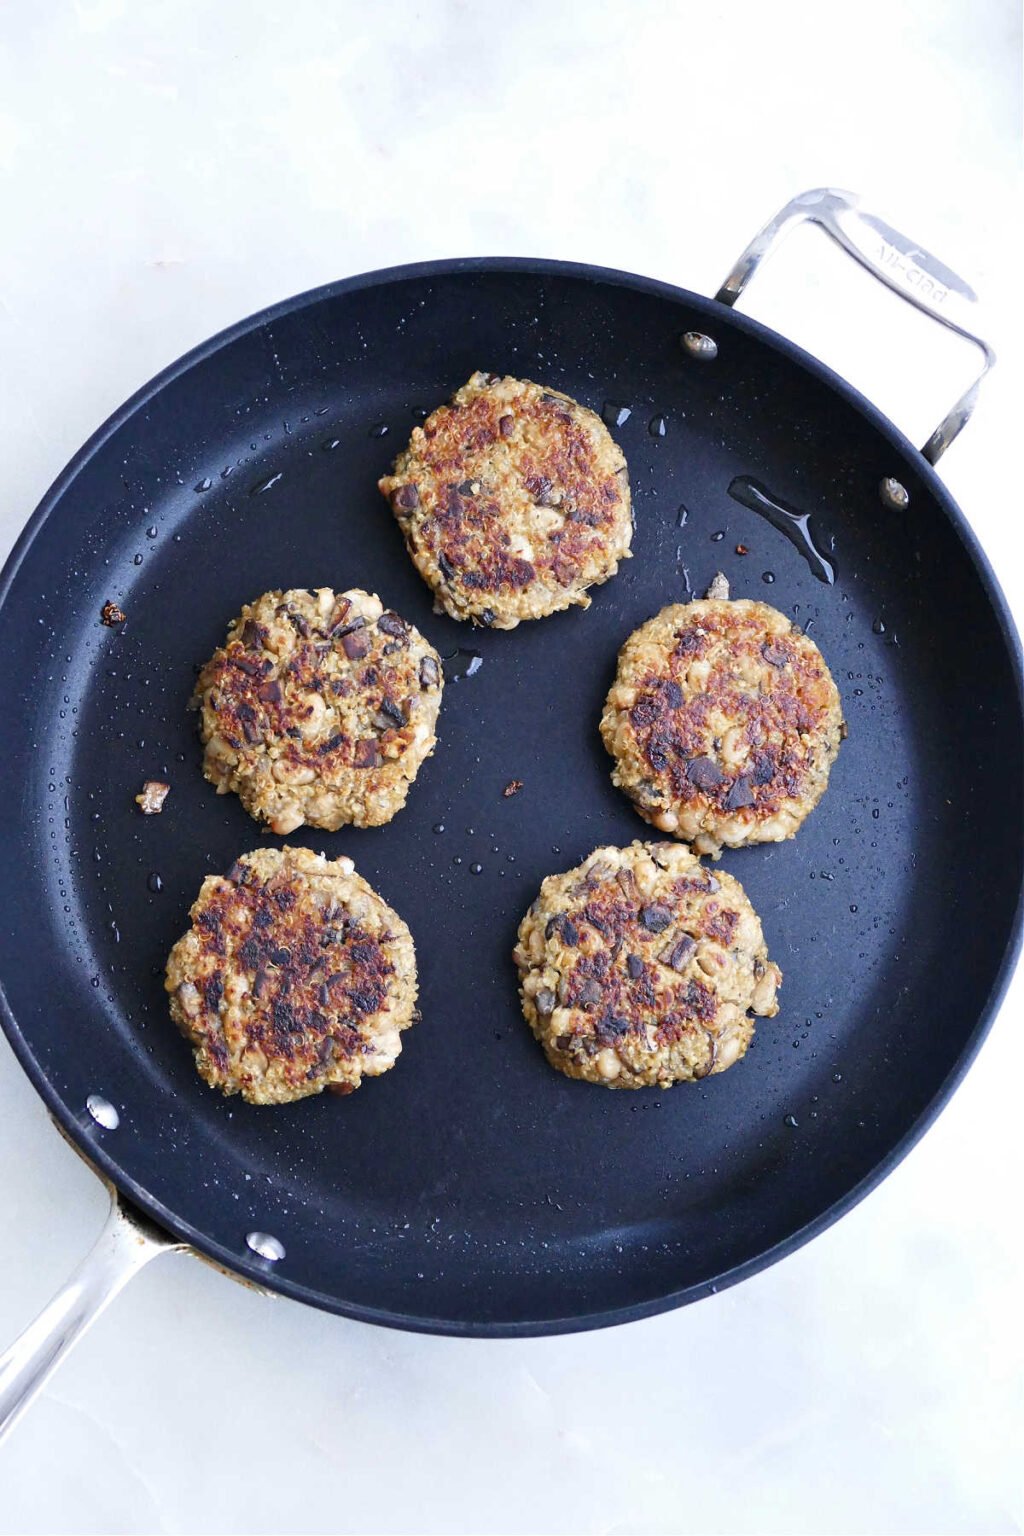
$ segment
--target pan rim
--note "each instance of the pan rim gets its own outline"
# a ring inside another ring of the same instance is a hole
[[[735,1284],[796,1251],[856,1206],[903,1160],[941,1113],[973,1062],[1004,997],[1020,951],[1024,921],[1024,889],[1022,885],[1001,961],[975,1024],[947,1076],[901,1138],[865,1177],[808,1223],[773,1246],[715,1278],[633,1304],[564,1317],[498,1321],[438,1318],[358,1305],[293,1281],[264,1261],[226,1249],[183,1220],[126,1173],[115,1157],[94,1139],[55,1090],[17,1022],[0,978],[0,1022],[17,1058],[50,1113],[87,1161],[162,1227],[232,1274],[311,1306],[359,1321],[416,1332],[466,1337],[512,1338],[586,1331],[658,1315]],[[758,341],[794,363],[860,413],[927,488],[957,534],[992,609],[1012,667],[1017,723],[1024,732],[1024,664],[1020,638],[999,582],[971,526],[933,468],[894,424],[857,390],[825,364],[763,324],[703,296],[662,280],[590,264],[524,257],[474,257],[426,261],[378,269],[312,288],[251,314],[190,349],[150,379],[101,424],[58,475],[23,528],[0,573],[0,615],[28,551],[76,477],[117,431],[172,382],[238,339],[295,312],[365,288],[447,276],[517,272],[627,288],[689,307]]]

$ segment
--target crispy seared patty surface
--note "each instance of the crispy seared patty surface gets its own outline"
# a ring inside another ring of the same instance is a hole
[[[193,703],[199,709],[205,773],[221,794],[235,790],[248,811],[281,835],[307,824],[332,831],[347,823],[370,827],[389,821],[402,806],[421,764],[434,750],[443,682],[440,658],[418,631],[374,596],[356,588],[340,593],[324,588],[269,592],[244,608],[197,680]]]
[[[331,861],[306,849],[286,847],[282,850],[266,848],[241,856],[225,876],[207,876],[191,911],[191,927],[170,952],[166,976],[172,1017],[193,1045],[197,1070],[209,1085],[257,1104],[281,1104],[315,1094],[327,1087],[349,1094],[364,1078],[389,1070],[401,1051],[400,1033],[413,1022],[417,985],[414,945],[407,926],[344,857]]]
[[[504,629],[575,605],[588,607],[587,588],[610,579],[628,553],[633,531],[626,459],[598,416],[563,394],[526,381],[479,372],[413,431],[409,444],[379,483],[402,529],[412,559],[443,610],[453,618]]]
[[[774,1016],[781,971],[769,960],[759,920],[739,883],[725,872],[713,873],[681,844],[635,842],[626,848],[601,847],[570,872],[548,877],[521,924],[515,953],[524,1015],[552,1065],[569,1076],[615,1088],[665,1087],[724,1071],[744,1054],[755,1030],[751,1014]]]
[[[817,645],[777,609],[756,601],[707,599],[667,607],[628,637],[620,652],[616,679],[608,695],[601,723],[602,739],[615,760],[612,781],[629,795],[640,815],[663,832],[691,841],[698,851],[718,856],[721,848],[791,838],[824,793],[845,730],[839,693]]]

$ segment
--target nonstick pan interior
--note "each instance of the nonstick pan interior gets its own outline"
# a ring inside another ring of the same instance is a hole
[[[367,278],[293,301],[200,350],[124,409],[62,478],[12,564],[2,615],[6,755],[0,960],[13,1044],[53,1110],[122,1189],[218,1260],[308,1302],[380,1321],[457,1332],[546,1331],[626,1318],[696,1297],[780,1253],[842,1210],[904,1151],[965,1066],[1007,972],[1021,881],[1021,703],[1015,638],[985,566],[933,472],[863,401],[755,324],[661,285],[552,264],[466,263]],[[422,1015],[395,1070],[345,1101],[328,1096],[273,1110],[220,1099],[200,1082],[166,1012],[161,970],[204,875],[267,840],[233,797],[218,799],[203,779],[189,696],[194,675],[244,601],[269,588],[323,584],[375,589],[446,653],[477,652],[480,668],[446,689],[438,750],[390,827],[328,834],[304,828],[289,840],[347,855],[409,922],[418,945]],[[824,651],[842,692],[849,731],[825,799],[794,842],[725,854],[761,914],[770,951],[786,973],[778,1018],[759,1023],[755,1046],[740,1067],[695,1087],[615,1094],[565,1080],[547,1068],[520,1017],[510,956],[517,923],[545,874],[571,866],[597,845],[651,835],[612,785],[596,726],[621,640],[661,605],[702,589],[721,568],[737,594],[768,600],[805,625]],[[479,367],[533,377],[604,411],[629,460],[636,512],[635,555],[591,606],[502,634],[472,631],[434,613],[375,483],[420,416]],[[836,581],[819,580],[798,545],[729,492],[736,477],[752,477],[776,500],[804,514]],[[147,776],[172,783],[162,816],[142,818],[133,799]],[[272,1267],[245,1246],[253,1229],[277,1236],[286,1256]],[[679,347],[688,329],[713,333],[719,356],[702,362]],[[84,1109],[94,1092],[118,1107],[119,1128],[103,1131]],[[906,511],[883,507],[877,485],[895,474],[911,493]],[[128,614],[121,633],[98,623],[107,599]]]

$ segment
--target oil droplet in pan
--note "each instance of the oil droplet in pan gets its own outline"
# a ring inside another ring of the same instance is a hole
[[[442,658],[443,671],[446,681],[455,682],[474,676],[483,665],[483,658],[479,652],[460,648],[450,655]]]
[[[259,482],[251,488],[250,493],[252,496],[264,494],[283,479],[283,472],[278,472]]]
[[[817,547],[810,528],[810,514],[801,513],[770,494],[765,487],[753,478],[744,476],[735,478],[728,487],[729,495],[742,505],[762,516],[787,538],[804,557],[812,573],[822,582],[832,585],[836,578],[836,567]]]

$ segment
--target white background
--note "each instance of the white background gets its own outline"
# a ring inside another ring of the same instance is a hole
[[[987,548],[1019,619],[1024,612],[1020,525],[1021,337],[1005,305],[1022,250],[1008,207],[1017,194],[1020,44],[1013,0],[686,4],[492,0],[395,3],[10,0],[0,13],[0,439],[2,540],[6,547],[67,458],[122,398],[189,346],[261,305],[349,272],[457,253],[560,256],[627,268],[711,293],[756,227],[796,191],[827,183],[851,188],[962,273],[989,299],[986,324],[1002,359],[973,422],[941,471]],[[70,1359],[0,1453],[0,1525],[5,1532],[1003,1532],[1020,1530],[1019,1139],[1021,985],[1017,981],[976,1067],[935,1128],[880,1190],[828,1234],[763,1275],[686,1311],[596,1335],[522,1342],[445,1341],[376,1330],[260,1298],[186,1258],[164,1259],[141,1276]],[[794,236],[743,306],[823,354],[921,441],[967,379],[967,360],[808,233]],[[0,1211],[4,1248],[0,1338],[14,1337],[94,1239],[106,1202],[98,1185],[53,1130],[5,1044],[0,1045]],[[999,806],[993,806],[991,858],[1000,857]]]

